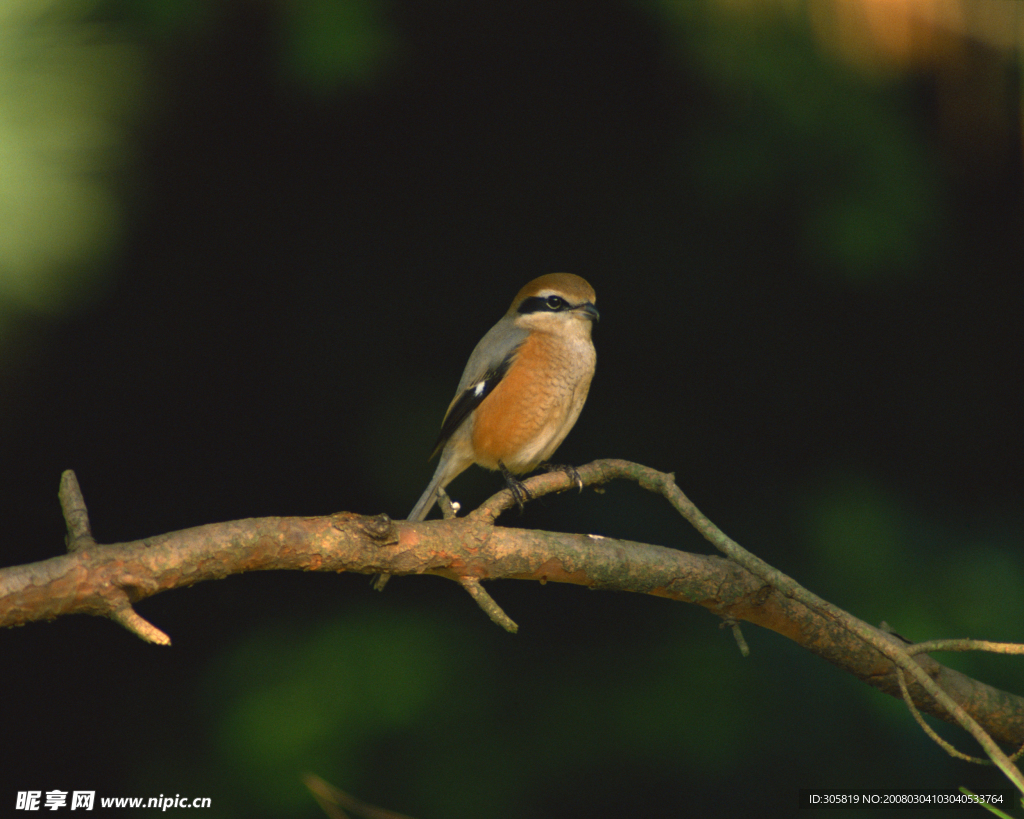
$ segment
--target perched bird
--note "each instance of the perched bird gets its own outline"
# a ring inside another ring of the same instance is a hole
[[[502,472],[521,506],[524,492],[513,476],[530,472],[552,455],[575,424],[587,397],[596,362],[596,353],[591,338],[592,323],[599,318],[594,290],[582,277],[566,273],[553,273],[534,279],[520,290],[508,311],[477,345],[470,356],[454,398],[447,410],[433,454],[442,453],[432,480],[408,516],[410,521],[424,520],[437,499],[438,492],[472,464]]]

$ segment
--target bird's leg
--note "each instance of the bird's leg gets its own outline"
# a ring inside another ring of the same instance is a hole
[[[498,465],[509,489],[512,494],[521,514],[524,512],[524,502],[532,499],[532,495],[528,489],[510,472],[503,462],[499,460]]]
[[[584,488],[584,484],[582,478],[577,469],[574,465],[545,463],[540,465],[540,469],[546,472],[562,471],[567,475],[578,488],[581,493]]]

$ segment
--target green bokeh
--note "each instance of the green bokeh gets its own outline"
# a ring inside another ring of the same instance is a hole
[[[426,718],[453,675],[450,642],[432,621],[417,618],[357,616],[320,625],[313,633],[299,634],[283,626],[254,633],[224,656],[212,674],[211,694],[220,713],[215,731],[218,761],[233,775],[227,784],[229,792],[249,794],[249,802],[266,810],[294,810],[309,800],[297,784],[301,773],[311,769],[337,783],[364,778],[363,762],[378,735],[405,730]],[[245,807],[239,803],[236,807],[244,816]]]
[[[139,48],[110,27],[86,20],[91,4],[27,0],[7,0],[0,9],[0,357],[4,338],[3,328],[14,313],[59,314],[91,300],[110,272],[109,261],[123,230],[123,205],[115,185],[129,167],[132,151],[126,128],[127,120],[143,99],[145,85],[140,81],[143,60]]]

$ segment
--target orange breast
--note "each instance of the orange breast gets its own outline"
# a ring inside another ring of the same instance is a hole
[[[573,361],[571,351],[549,334],[535,333],[527,338],[505,377],[475,411],[471,439],[477,464],[495,470],[500,459],[510,471],[519,474],[530,471],[549,456],[564,438],[575,421],[589,385],[590,371],[585,373],[585,383],[581,383],[580,362]]]

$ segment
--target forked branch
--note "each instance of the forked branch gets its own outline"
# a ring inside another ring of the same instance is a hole
[[[0,625],[12,626],[73,613],[102,614],[149,641],[169,645],[169,637],[137,614],[132,605],[156,593],[249,570],[291,569],[379,574],[433,574],[457,581],[495,621],[512,632],[516,626],[479,582],[499,578],[560,582],[653,595],[701,605],[732,625],[742,620],[774,630],[891,695],[901,697],[900,670],[912,681],[906,691],[917,708],[969,730],[1014,784],[1024,792],[1024,778],[993,740],[1020,746],[1024,741],[1024,699],[988,686],[944,666],[895,635],[861,621],[810,592],[729,539],[688,500],[670,475],[624,461],[604,460],[579,468],[579,476],[588,487],[625,478],[665,497],[725,558],[600,537],[495,527],[496,517],[515,503],[509,491],[503,490],[465,517],[415,523],[344,513],[317,517],[261,518],[206,525],[128,543],[100,545],[93,539],[85,504],[72,472],[64,473],[59,494],[68,526],[68,553],[39,562],[0,570]],[[534,476],[526,484],[533,497],[573,488],[573,480],[561,471]],[[925,644],[928,650],[988,647],[941,642]],[[993,643],[1004,653],[1021,649]]]

